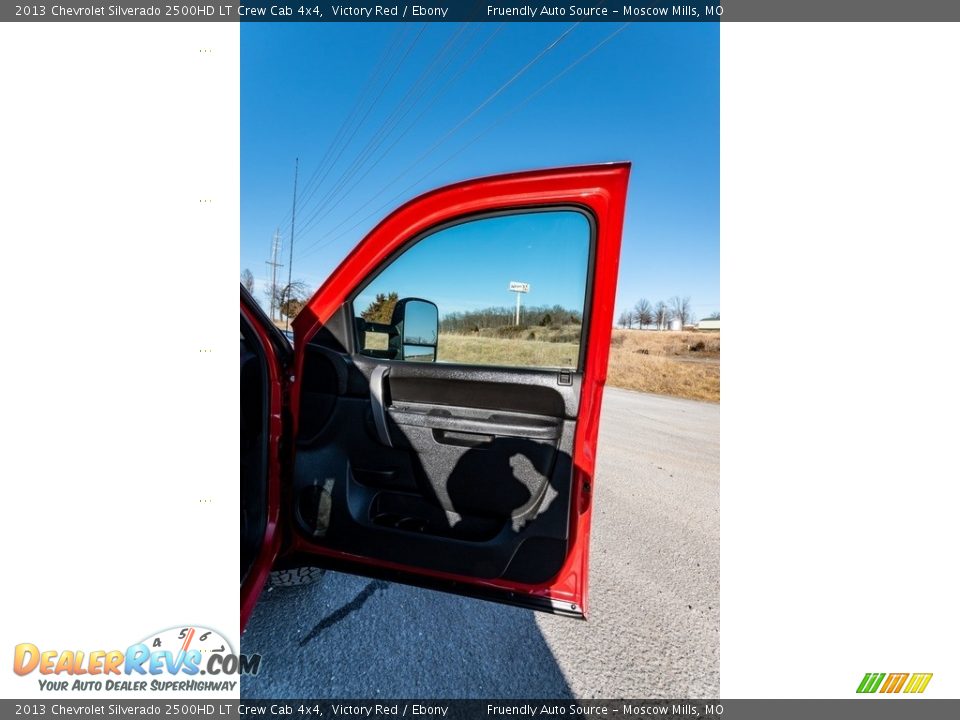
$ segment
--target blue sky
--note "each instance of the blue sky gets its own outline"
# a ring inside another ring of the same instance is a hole
[[[583,311],[590,232],[589,222],[582,213],[567,211],[552,211],[485,218],[449,227],[427,236],[390,265],[361,292],[355,303],[356,309],[363,309],[380,293],[397,292],[400,297],[421,297],[434,301],[442,318],[448,313],[514,305],[516,296],[509,290],[510,282],[526,283],[529,287],[522,300],[523,305],[560,306],[568,310]],[[476,253],[477,247],[483,247],[483,253]]]
[[[300,157],[300,170],[293,275],[315,288],[376,222],[393,208],[422,191],[467,178],[515,170],[619,160],[633,161],[618,289],[618,312],[643,296],[652,301],[689,294],[696,318],[719,310],[719,28],[712,24],[635,23],[611,37],[622,25],[614,23],[394,24],[248,23],[241,26],[241,269],[249,268],[256,278],[258,298],[265,287],[271,239],[278,225],[283,242],[281,277],[287,277],[294,158]]]

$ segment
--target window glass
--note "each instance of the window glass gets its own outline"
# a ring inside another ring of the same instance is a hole
[[[571,210],[553,210],[484,217],[447,227],[426,236],[394,260],[357,295],[353,304],[361,352],[371,356],[398,360],[476,364],[577,368],[579,357],[591,231],[591,224],[583,213]]]

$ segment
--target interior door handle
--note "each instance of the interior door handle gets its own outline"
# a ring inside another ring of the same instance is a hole
[[[389,372],[389,366],[377,366],[372,373],[370,381],[370,394],[374,424],[380,441],[388,447],[393,447],[388,429],[384,404],[384,393],[385,379]]]

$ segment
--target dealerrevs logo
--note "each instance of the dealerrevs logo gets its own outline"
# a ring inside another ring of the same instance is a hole
[[[238,675],[256,675],[260,670],[261,656],[237,654],[227,640],[213,629],[196,626],[171,628],[152,634],[122,650],[70,650],[42,649],[33,643],[22,643],[15,646],[13,668],[17,675],[28,676],[36,672],[40,689],[52,691],[154,691],[161,690],[205,692],[236,689]]]

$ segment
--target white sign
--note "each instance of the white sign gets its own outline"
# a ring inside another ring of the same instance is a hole
[[[509,285],[509,290],[513,292],[524,293],[528,293],[530,288],[529,283],[511,281]]]

